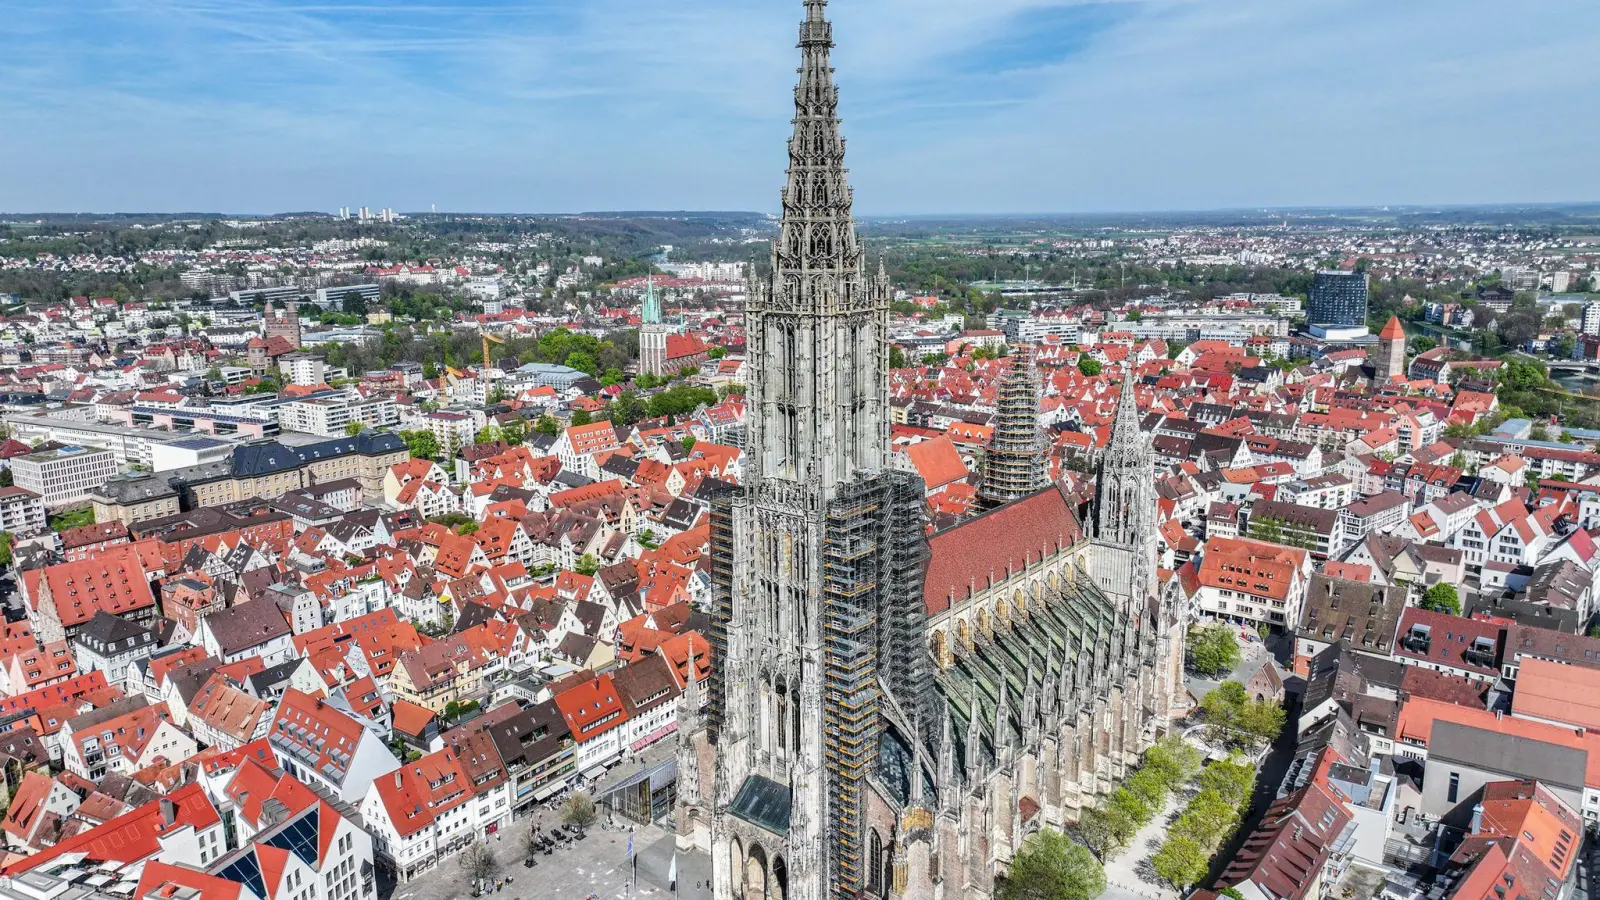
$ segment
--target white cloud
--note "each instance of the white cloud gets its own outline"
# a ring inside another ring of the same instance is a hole
[[[17,0],[0,43],[0,117],[13,124],[1,137],[0,204],[13,209],[209,209],[267,211],[352,204],[492,210],[773,207],[781,181],[799,4],[717,0],[588,0],[391,4],[264,0],[61,3]],[[834,3],[840,84],[858,202],[864,212],[1107,210],[1289,204],[1596,199],[1600,177],[1590,164],[1600,132],[1591,110],[1600,82],[1588,43],[1600,29],[1600,5],[1586,0],[1110,0],[840,0]]]

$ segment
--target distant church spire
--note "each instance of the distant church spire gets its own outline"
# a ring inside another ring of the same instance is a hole
[[[1016,348],[1009,368],[998,385],[997,415],[993,440],[983,460],[981,485],[978,494],[980,508],[991,509],[1029,495],[1045,486],[1044,461],[1038,426],[1039,387],[1033,363],[1032,346],[1023,345]]]
[[[641,317],[642,324],[649,325],[661,324],[662,318],[662,313],[659,301],[654,291],[653,284],[653,271],[647,274],[647,286],[645,296],[643,300]]]
[[[1154,530],[1154,473],[1149,445],[1142,434],[1135,392],[1136,383],[1132,361],[1126,366],[1109,445],[1103,455],[1096,486],[1095,537],[1103,542],[1130,547],[1140,545]]]

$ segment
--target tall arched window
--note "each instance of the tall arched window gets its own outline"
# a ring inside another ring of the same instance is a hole
[[[880,896],[884,894],[883,865],[883,848],[881,838],[875,829],[871,831],[867,866],[868,880],[868,892]]]

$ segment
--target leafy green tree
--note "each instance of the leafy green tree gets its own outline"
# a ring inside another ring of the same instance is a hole
[[[570,427],[578,427],[592,424],[593,420],[592,416],[588,411],[579,409],[573,412],[569,420]]]
[[[368,309],[364,296],[359,291],[349,291],[344,294],[342,300],[342,309],[344,313],[352,315],[363,316],[367,315]]]
[[[1235,721],[1238,728],[1262,743],[1269,743],[1281,734],[1286,723],[1286,711],[1277,701],[1265,700],[1250,701],[1240,709]]]
[[[1102,373],[1102,364],[1097,360],[1087,356],[1080,356],[1077,367],[1081,374],[1086,377],[1095,377]]]
[[[1175,835],[1167,838],[1151,858],[1151,862],[1156,874],[1183,893],[1186,888],[1198,882],[1208,874],[1210,854],[1197,842],[1189,838]]]
[[[536,421],[533,427],[533,431],[538,434],[553,437],[558,436],[561,432],[561,427],[559,422],[553,417],[547,414]]]
[[[950,359],[947,354],[940,352],[923,354],[920,361],[923,366],[941,367]]]
[[[404,431],[398,433],[402,441],[406,444],[413,459],[437,459],[440,454],[440,447],[436,437],[431,431],[423,429]]]
[[[13,561],[13,551],[14,535],[8,532],[0,532],[0,567],[6,567],[12,565]]]
[[[1260,516],[1250,518],[1248,529],[1248,537],[1255,540],[1270,543],[1283,544],[1284,538],[1281,521],[1273,517]]]
[[[479,444],[488,444],[497,442],[503,440],[504,435],[500,427],[494,424],[490,424],[477,432],[474,438],[474,443]]]
[[[367,426],[359,422],[351,422],[346,425],[344,431],[347,436],[355,436],[360,434],[365,430]]]
[[[716,392],[709,388],[686,385],[678,385],[650,396],[647,408],[649,416],[653,418],[676,417],[686,415],[701,406],[712,406],[718,402]]]
[[[906,368],[908,364],[903,349],[897,345],[890,346],[889,361],[889,367],[893,369]]]
[[[1008,874],[998,887],[998,900],[1094,900],[1106,889],[1105,871],[1089,849],[1057,831],[1047,828],[1036,833],[1027,839],[1013,860]]]
[[[501,426],[502,437],[509,446],[520,446],[526,438],[529,428],[527,420],[519,417],[511,419]]]
[[[715,347],[711,347],[707,352],[708,359],[718,360],[726,357],[728,350],[724,347],[719,346]]]
[[[1077,824],[1077,834],[1099,859],[1104,860],[1126,844],[1137,831],[1138,827],[1119,814],[1105,806],[1096,806],[1083,811]]]
[[[1239,663],[1242,657],[1237,641],[1230,626],[1221,623],[1201,628],[1192,633],[1189,645],[1189,667],[1197,674],[1214,677],[1231,672]]]
[[[608,408],[608,416],[609,420],[626,426],[630,426],[643,419],[648,415],[648,410],[646,405],[635,391],[623,390]]]
[[[598,371],[598,365],[593,355],[588,352],[579,350],[571,353],[566,357],[564,364],[571,368],[593,375]]]
[[[600,383],[606,387],[614,386],[621,383],[624,379],[624,373],[618,368],[607,368],[600,378]]]
[[[687,453],[692,452],[696,442],[695,436],[691,434],[684,437],[681,442],[684,452]]]
[[[1237,809],[1242,809],[1249,799],[1254,788],[1255,767],[1241,756],[1235,754],[1227,759],[1214,762],[1204,768],[1199,777],[1198,783],[1202,791],[1213,791]]]
[[[596,557],[590,553],[585,553],[577,562],[574,567],[574,571],[581,575],[590,576],[595,575],[599,567],[599,563]]]
[[[1461,615],[1461,609],[1459,595],[1455,587],[1446,583],[1439,583],[1430,588],[1424,595],[1419,605],[1423,608],[1452,615]]]

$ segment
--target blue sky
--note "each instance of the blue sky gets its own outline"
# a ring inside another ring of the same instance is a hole
[[[625,209],[775,209],[782,178],[800,0],[3,0],[0,61],[0,211],[275,211],[359,206],[496,212]],[[858,211],[869,214],[1113,211],[1267,206],[1600,201],[1600,69],[1595,50],[1600,4],[1587,0],[834,0],[836,63]]]

